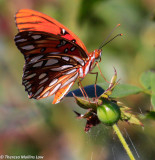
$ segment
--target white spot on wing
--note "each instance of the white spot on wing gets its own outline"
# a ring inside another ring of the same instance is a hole
[[[25,77],[27,79],[32,78],[37,74],[35,73],[31,74],[29,76]]]
[[[32,35],[32,38],[36,40],[37,39],[41,38],[41,35]]]
[[[90,71],[90,67],[91,61],[89,61],[87,66],[86,64],[85,71],[85,75]]]
[[[68,48],[65,48],[64,53],[67,53],[68,52]]]
[[[48,85],[51,86],[57,82],[59,80],[57,79],[53,79],[51,83]]]
[[[63,73],[63,75],[72,74],[70,73],[76,72],[77,69],[73,69],[69,71]]]
[[[51,52],[48,54],[60,54],[60,52]]]
[[[30,84],[24,87],[28,88],[27,89],[32,85]]]
[[[73,83],[70,83],[64,94],[64,95],[68,92],[70,88],[73,84],[75,82],[71,82]]]
[[[62,93],[62,94],[57,100],[55,104],[59,103],[62,98],[66,95],[70,88],[73,84],[75,82],[71,82],[73,83],[70,83],[66,90],[64,90],[66,91]]]
[[[50,93],[51,96],[53,94],[60,88],[61,84],[60,82]]]
[[[29,45],[25,46],[21,47],[21,48],[26,50],[30,50],[36,48],[32,45]]]
[[[14,38],[20,38],[22,36],[19,35]]]
[[[29,73],[29,71],[26,71],[25,74]]]
[[[47,81],[49,79],[47,78],[43,79],[39,84],[41,84]]]
[[[55,71],[59,71],[64,70],[64,69],[73,67],[73,65],[64,65],[62,66],[57,68],[53,68],[50,70]]]
[[[26,91],[30,92],[32,88],[30,88]]]
[[[69,61],[70,58],[68,57],[62,57],[63,60],[68,61]]]
[[[29,82],[24,83],[23,81],[24,84],[25,86],[29,84]]]
[[[73,51],[77,48],[75,46],[70,49],[72,51]]]
[[[79,77],[83,78],[83,70],[81,66],[79,69]]]
[[[39,79],[40,79],[44,78],[47,74],[46,73],[42,73],[39,77]]]
[[[56,59],[49,59],[45,65],[46,66],[48,66],[58,63],[58,60]]]
[[[62,34],[65,34],[66,30],[62,28]]]
[[[78,75],[78,73],[76,73],[76,74],[63,84],[61,87],[62,88],[70,83],[75,81],[77,79]]]
[[[42,61],[40,62],[39,62],[33,65],[33,67],[40,67],[43,63],[43,61]]]
[[[51,91],[47,91],[43,96],[44,98],[47,97],[50,92]]]
[[[34,97],[41,93],[42,92],[44,87],[42,87],[35,93]]]
[[[26,83],[27,81],[28,80],[23,80],[23,83]]]
[[[61,43],[61,45],[65,45],[67,42],[64,40],[62,40]]]
[[[77,61],[78,61],[83,67],[85,63],[84,62],[82,59],[76,56],[73,56],[73,58]]]
[[[31,59],[29,63],[29,64],[34,63],[42,57],[44,56],[42,55],[38,56],[37,56]]]
[[[28,40],[26,39],[20,39],[16,40],[16,42],[24,42]]]

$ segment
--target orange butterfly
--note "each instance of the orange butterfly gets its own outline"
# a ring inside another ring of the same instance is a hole
[[[15,43],[19,50],[23,53],[25,60],[25,64],[23,74],[22,83],[25,87],[25,90],[28,92],[29,98],[42,99],[55,94],[53,104],[59,103],[62,98],[68,93],[71,87],[78,78],[84,78],[86,74],[91,72],[95,65],[95,62],[100,59],[101,55],[101,49],[97,49],[92,52],[88,53],[87,49],[81,40],[77,36],[64,26],[58,22],[54,19],[44,14],[28,9],[22,9],[17,12],[15,17],[16,23],[19,33],[15,37]]]

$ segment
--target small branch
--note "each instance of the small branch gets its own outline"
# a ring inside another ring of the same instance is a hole
[[[114,123],[113,128],[119,139],[127,153],[130,159],[131,160],[135,160],[135,159],[129,147],[124,138],[117,125],[115,124]]]

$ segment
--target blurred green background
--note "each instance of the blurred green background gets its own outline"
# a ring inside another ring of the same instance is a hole
[[[102,72],[109,80],[114,73],[113,66],[117,69],[118,76],[121,80],[120,83],[127,83],[139,86],[139,78],[142,72],[155,68],[155,0],[61,0],[28,0],[24,1],[18,0],[0,0],[0,155],[40,155],[44,156],[44,160],[128,160],[128,157],[113,131],[111,127],[100,125],[93,127],[89,133],[84,132],[85,120],[77,120],[73,110],[84,112],[75,103],[74,98],[66,98],[60,103],[56,105],[51,104],[53,97],[38,101],[28,99],[24,88],[21,84],[24,59],[21,53],[16,47],[14,43],[14,37],[17,31],[14,21],[14,17],[15,13],[18,9],[27,8],[33,9],[44,13],[54,18],[76,33],[84,43],[89,51],[95,50],[118,23],[122,25],[112,34],[123,33],[123,36],[116,39],[103,48],[102,60],[100,64]],[[136,159],[145,160],[154,160],[155,154],[155,122],[145,119],[143,128],[125,123],[118,124],[130,147],[134,154]],[[126,105],[130,106],[135,113],[144,113],[151,109],[150,97],[143,94],[131,96],[122,100]],[[83,81],[83,85],[93,84],[95,80],[94,75],[87,75]],[[130,140],[131,138],[139,155],[137,155]],[[99,75],[98,83],[105,81]],[[131,137],[127,137],[126,130]],[[77,83],[73,88],[78,88]],[[96,67],[94,71],[99,71]]]

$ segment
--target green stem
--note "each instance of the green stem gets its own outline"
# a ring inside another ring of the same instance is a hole
[[[122,144],[128,155],[130,159],[131,160],[135,160],[135,159],[129,147],[124,138],[117,125],[115,124],[114,123],[113,128],[117,135]]]
[[[152,92],[150,90],[146,89],[143,90],[143,91],[145,94],[152,95]]]

